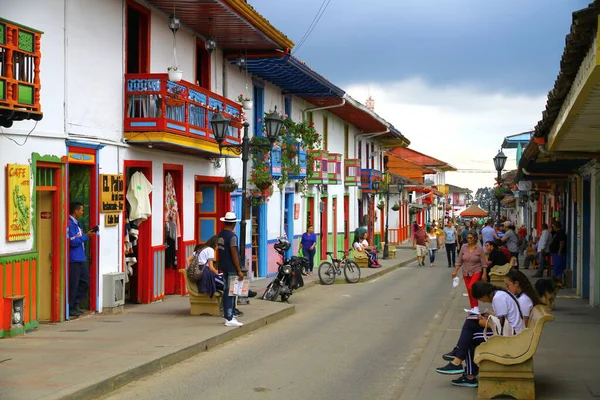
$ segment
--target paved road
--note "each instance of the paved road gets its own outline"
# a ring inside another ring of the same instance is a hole
[[[241,398],[245,400],[260,399],[398,399],[427,341],[432,326],[440,321],[450,303],[448,299],[452,290],[449,269],[445,267],[417,267],[413,264],[366,283],[353,285],[338,284],[327,287],[320,285],[293,295],[290,301],[297,305],[296,314],[274,324],[199,355],[166,370],[124,387],[110,395],[105,399],[222,399]]]

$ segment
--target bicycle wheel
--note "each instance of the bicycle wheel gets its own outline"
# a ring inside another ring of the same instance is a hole
[[[348,283],[356,283],[360,280],[361,274],[360,268],[358,266],[354,261],[347,260],[344,264],[344,274],[345,278]]]
[[[333,284],[336,278],[336,272],[334,266],[329,262],[324,262],[319,265],[318,273],[321,283],[325,285],[329,285]]]

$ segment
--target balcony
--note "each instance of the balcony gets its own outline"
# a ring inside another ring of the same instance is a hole
[[[288,179],[296,180],[300,180],[306,178],[307,174],[307,152],[298,145],[294,145],[295,150],[294,154],[290,154],[287,156],[294,156],[292,161],[294,164],[299,166],[299,170],[291,172]]]
[[[312,158],[312,164],[310,167],[310,173],[308,177],[308,184],[328,184],[329,175],[328,174],[328,164],[329,160],[327,151],[323,150],[309,150],[310,157]]]
[[[40,45],[42,32],[0,18],[0,126],[11,127],[14,121],[30,119],[37,121],[41,120],[43,116],[40,103],[40,64],[41,58]]]
[[[361,176],[360,159],[344,159],[344,182],[345,186],[358,186],[361,181]]]
[[[270,152],[271,170],[271,174],[274,179],[279,179],[282,175],[282,151],[281,147],[274,145]]]
[[[361,178],[360,189],[363,191],[370,191],[374,190],[373,187],[373,183],[376,181],[382,182],[382,172],[378,170],[372,169],[361,169],[361,175],[360,180]]]
[[[131,144],[155,147],[174,152],[206,156],[220,155],[219,147],[214,138],[210,124],[214,111],[219,109],[225,117],[232,119],[224,144],[241,144],[241,106],[235,102],[185,81],[173,82],[168,80],[168,74],[128,74],[125,78],[125,110],[124,123],[125,139]],[[222,155],[232,157],[236,155],[229,150],[223,148]]]
[[[335,153],[329,153],[328,156],[327,167],[328,165],[328,184],[342,184],[341,163],[342,155]]]

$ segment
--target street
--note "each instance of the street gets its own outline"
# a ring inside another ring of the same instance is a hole
[[[275,399],[284,396],[288,399],[322,399],[329,398],[352,399],[398,399],[412,370],[417,362],[434,325],[439,323],[449,303],[448,299],[452,290],[449,269],[445,267],[417,267],[414,263],[372,281],[358,285],[338,284],[330,286],[317,285],[313,288],[294,294],[290,300],[297,307],[295,315],[201,354],[159,373],[128,385],[109,395],[104,399],[188,399],[192,398],[215,399]]]

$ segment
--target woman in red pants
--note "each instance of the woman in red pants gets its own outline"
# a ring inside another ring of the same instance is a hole
[[[467,243],[461,247],[455,269],[452,274],[452,278],[456,277],[458,273],[458,270],[462,268],[463,276],[469,299],[472,313],[479,313],[478,302],[479,301],[472,296],[471,288],[473,284],[483,278],[483,280],[487,280],[487,267],[484,249],[480,245],[477,240],[477,233],[474,231],[469,231],[467,238]]]

